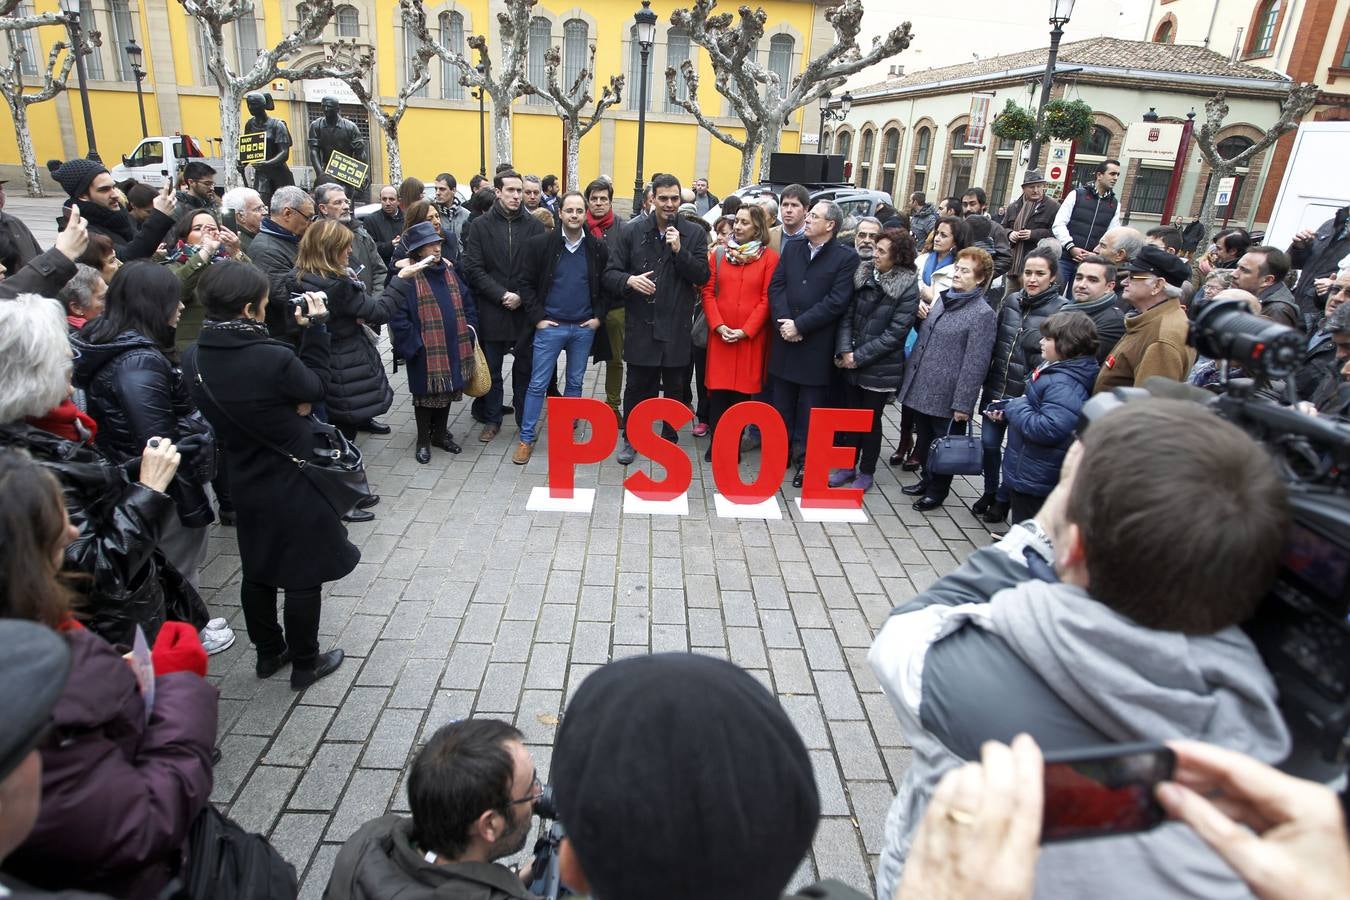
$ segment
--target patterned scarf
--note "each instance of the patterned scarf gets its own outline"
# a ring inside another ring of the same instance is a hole
[[[604,240],[606,231],[614,225],[615,217],[612,208],[603,219],[595,219],[588,209],[586,216],[586,224],[591,233],[598,239]]]
[[[265,324],[246,317],[242,317],[223,321],[210,319],[204,320],[203,329],[214,329],[224,331],[237,331],[263,339],[270,339],[270,333]]]
[[[200,253],[200,245],[190,245],[180,240],[166,258],[165,263],[185,263]],[[231,258],[224,252],[223,247],[216,251],[210,262],[213,262]]]
[[[462,384],[469,380],[474,372],[473,339],[467,327],[459,328],[459,323],[465,322],[463,300],[460,294],[457,281],[442,263],[438,266],[430,266],[414,278],[418,312],[424,346],[428,394],[446,394],[454,391],[447,337],[447,325],[429,279],[433,276],[443,280],[449,295],[450,304],[455,320],[452,324],[456,333],[456,349]]]
[[[764,244],[757,240],[738,245],[726,244],[726,260],[733,265],[746,265],[757,260],[762,256],[765,249]]]

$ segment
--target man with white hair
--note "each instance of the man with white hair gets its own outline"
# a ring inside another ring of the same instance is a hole
[[[1122,279],[1128,276],[1126,264],[1137,255],[1147,242],[1146,236],[1136,229],[1126,226],[1120,226],[1109,230],[1102,236],[1092,253],[1102,257],[1115,266]],[[1122,280],[1115,285],[1115,289],[1123,302],[1125,282]],[[1072,289],[1072,280],[1066,287],[1065,293],[1071,295]],[[1128,312],[1128,305],[1121,303],[1122,312]],[[1074,260],[1075,267],[1085,256]],[[1061,257],[1061,265],[1065,261]]]
[[[236,224],[234,229],[240,240],[241,249],[247,254],[254,238],[260,230],[263,217],[267,214],[268,210],[259,193],[252,188],[242,186],[231,189],[224,194],[221,201],[222,209],[233,210]]]
[[[1190,275],[1189,267],[1184,260],[1154,246],[1144,245],[1126,265],[1124,299],[1137,313],[1125,319],[1126,332],[1101,368],[1094,387],[1094,394],[1125,386],[1142,386],[1149,377],[1157,375],[1184,382],[1195,361],[1195,351],[1187,343],[1189,320],[1180,305],[1181,287]]]

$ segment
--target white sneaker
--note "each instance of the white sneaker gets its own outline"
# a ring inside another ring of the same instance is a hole
[[[208,655],[214,655],[228,649],[235,641],[235,633],[227,625],[223,628],[213,629],[209,627],[199,632],[199,637]],[[225,622],[223,619],[214,621]]]
[[[222,617],[217,617],[210,620],[204,627],[203,631],[213,631],[230,630],[227,620]]]

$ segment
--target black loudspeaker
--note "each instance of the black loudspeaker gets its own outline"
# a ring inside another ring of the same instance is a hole
[[[815,184],[842,180],[843,172],[843,157],[838,155],[829,155],[794,153],[773,153],[770,158],[769,177],[770,182],[788,184],[792,183]]]

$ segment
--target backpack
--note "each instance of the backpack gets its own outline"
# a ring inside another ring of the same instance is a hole
[[[160,900],[294,900],[298,894],[296,871],[262,835],[248,832],[208,804],[195,820],[189,832],[184,862],[179,874],[160,896]]]

